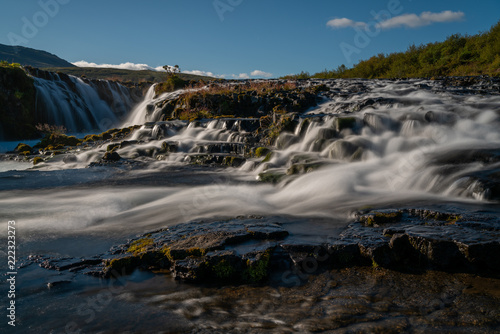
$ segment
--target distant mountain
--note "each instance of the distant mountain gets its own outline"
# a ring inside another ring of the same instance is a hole
[[[49,53],[45,51],[19,46],[12,46],[0,44],[0,60],[4,60],[12,63],[18,63],[22,65],[28,65],[39,68],[52,67],[75,67],[74,65],[62,59],[55,55]]]

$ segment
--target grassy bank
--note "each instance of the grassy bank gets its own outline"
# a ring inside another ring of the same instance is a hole
[[[500,21],[488,31],[474,35],[464,35],[456,34],[449,37],[444,42],[437,42],[424,45],[410,45],[406,51],[388,54],[378,54],[366,60],[362,60],[351,68],[342,65],[333,70],[325,70],[312,75],[307,72],[284,77],[288,79],[323,78],[366,78],[370,79],[377,78],[437,77],[442,76],[474,76],[481,75],[500,76]]]

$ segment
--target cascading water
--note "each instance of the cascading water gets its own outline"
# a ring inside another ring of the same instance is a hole
[[[46,72],[46,78],[33,77],[35,86],[37,91],[36,104],[37,117],[41,123],[65,126],[71,132],[77,132],[81,133],[106,130],[118,124],[131,108],[134,103],[127,89],[117,83],[102,80],[85,82],[80,78],[72,76],[64,76],[64,79],[55,73]],[[102,93],[110,95],[108,103],[100,97],[99,90],[103,90]]]
[[[151,231],[160,229],[167,235],[175,223],[189,235],[193,227],[214,219],[221,222],[215,235],[224,234],[236,217],[249,217],[257,223],[284,226],[291,234],[283,240],[244,241],[233,250],[215,251],[225,254],[274,244],[298,249],[314,267],[317,245],[336,243],[348,228],[350,233],[341,237],[353,242],[355,251],[383,253],[404,238],[398,227],[408,224],[404,231],[435,238],[439,243],[418,242],[419,249],[436,255],[439,263],[443,252],[456,256],[453,238],[466,236],[474,252],[487,253],[498,239],[498,223],[488,217],[499,217],[500,183],[500,98],[498,86],[453,88],[434,81],[333,80],[317,82],[329,86],[320,105],[303,114],[274,115],[278,123],[281,116],[296,125],[294,131],[283,132],[267,148],[260,137],[270,117],[241,119],[227,118],[192,121],[162,121],[162,106],[178,95],[170,93],[154,98],[154,86],[123,125],[143,125],[127,138],[100,142],[57,155],[37,165],[36,170],[0,172],[0,221],[16,220],[16,237],[23,241],[17,255],[31,263],[20,269],[20,309],[37,314],[40,309],[48,311],[25,322],[48,331],[60,323],[61,314],[72,321],[86,312],[95,300],[109,301],[95,320],[104,319],[105,323],[84,323],[88,317],[80,317],[83,331],[94,332],[111,324],[122,326],[127,320],[111,320],[118,315],[162,320],[151,331],[163,328],[172,319],[163,317],[169,309],[181,319],[199,319],[219,332],[232,328],[252,329],[271,325],[265,309],[248,328],[241,325],[240,318],[249,319],[248,291],[267,291],[270,295],[250,297],[260,305],[276,305],[276,299],[289,293],[288,288],[248,286],[230,288],[229,295],[205,307],[213,298],[208,287],[197,289],[187,284],[174,284],[171,294],[165,294],[165,276],[139,271],[112,281],[121,284],[102,290],[102,280],[80,275],[77,271],[93,274],[96,254],[104,254],[112,247],[140,233],[147,242]],[[313,299],[326,303],[321,309],[338,319],[338,314],[354,308],[346,297],[367,309],[367,296],[381,296],[360,320],[375,319],[377,331],[387,312],[411,324],[417,314],[425,313],[433,324],[442,314],[445,303],[462,306],[473,293],[466,292],[458,304],[437,293],[433,281],[428,304],[444,298],[436,307],[436,312],[422,312],[422,296],[413,299],[418,306],[414,310],[394,304],[395,297],[384,297],[389,289],[382,281],[391,280],[385,271],[369,268],[370,276],[359,276],[361,268],[353,267],[346,271],[355,278],[350,294],[344,294],[345,280],[337,286],[340,270],[333,273],[331,283],[322,279],[313,289],[327,292],[325,297],[301,299],[292,317],[304,316],[308,323],[322,324],[325,312],[319,312],[321,320],[309,319],[319,308],[310,306]],[[405,220],[393,228],[392,222],[379,227],[353,222],[354,213],[386,209],[436,208],[457,216],[464,212],[479,216],[478,221],[435,220],[425,217],[419,226]],[[241,303],[240,317],[223,328],[212,322],[216,313],[224,317],[231,313],[233,300]],[[68,270],[48,271],[39,266],[53,263],[59,266],[76,265]],[[468,283],[462,273],[445,281]],[[293,320],[288,320],[286,331],[301,330]],[[70,92],[63,93],[61,84],[53,89],[61,96],[72,97]],[[122,158],[111,161],[102,158],[111,152]],[[358,290],[368,277],[371,289]],[[282,313],[274,313],[275,323],[282,322]],[[480,310],[485,309],[482,294],[478,294]],[[190,286],[190,294],[180,294],[179,289]],[[187,237],[179,242],[188,244],[195,238]],[[234,298],[236,288],[240,289],[242,298]],[[406,284],[410,273],[404,273],[401,280]],[[469,237],[469,225],[478,226]],[[306,289],[300,287],[297,293],[302,298]],[[403,244],[401,254],[412,251]],[[54,80],[45,87],[47,91],[58,81]],[[123,278],[128,289],[120,290]],[[389,327],[399,326],[399,322],[389,322]],[[359,331],[362,327],[352,327],[347,330]],[[140,331],[148,331],[140,321]]]
[[[126,121],[122,125],[124,126],[141,125],[147,122],[160,121],[159,117],[161,113],[162,109],[161,102],[168,101],[174,99],[184,92],[184,90],[176,90],[178,91],[164,93],[157,97],[155,97],[155,89],[156,83],[150,87],[145,96],[144,100],[139,104],[131,111],[129,116]]]
[[[329,92],[325,93],[323,103],[304,114],[295,116],[296,127],[294,132],[285,132],[280,135],[266,157],[252,157],[249,149],[257,147],[255,134],[260,125],[259,118],[186,121],[158,121],[155,115],[161,113],[162,105],[182,92],[170,93],[154,98],[154,87],[150,88],[146,98],[131,114],[126,124],[145,124],[123,143],[118,142],[117,153],[124,159],[148,164],[150,170],[159,170],[173,166],[183,166],[187,163],[241,165],[233,170],[232,175],[254,183],[256,179],[280,181],[277,186],[225,186],[217,188],[210,202],[210,213],[227,207],[227,203],[246,203],[241,213],[269,212],[296,214],[347,215],[361,204],[380,205],[397,201],[410,202],[417,199],[466,200],[494,200],[500,198],[498,170],[500,162],[500,135],[497,130],[499,124],[500,98],[493,89],[483,96],[449,88],[432,81],[390,81],[336,80],[320,82],[329,86]],[[106,153],[107,144],[79,152],[74,159],[57,158],[39,167],[43,169],[63,169],[80,168],[98,160]],[[189,187],[179,193],[167,191],[168,195],[157,200],[158,218],[166,207],[170,207],[172,215],[183,201],[191,201],[201,189]],[[207,215],[207,208],[194,205],[188,218]]]

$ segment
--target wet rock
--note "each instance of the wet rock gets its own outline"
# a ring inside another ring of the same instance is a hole
[[[309,276],[326,270],[356,266],[372,266],[411,272],[419,272],[429,269],[451,272],[467,272],[487,276],[500,274],[500,260],[497,255],[500,251],[500,221],[498,217],[460,212],[445,212],[423,208],[408,209],[371,211],[359,215],[358,221],[352,222],[338,236],[319,241],[303,240],[287,230],[284,226],[285,218],[266,217],[238,217],[228,220],[194,221],[151,232],[111,249],[107,254],[90,259],[49,259],[41,257],[33,259],[45,268],[105,277],[121,274],[128,274],[137,269],[148,270],[158,268],[169,269],[175,278],[188,281],[217,284],[263,283],[271,277],[292,280],[306,282]]]
[[[365,226],[380,227],[380,225],[395,223],[400,221],[402,217],[402,211],[398,210],[383,210],[360,216],[359,220],[365,224]]]
[[[103,160],[108,161],[118,161],[122,158],[121,157],[117,152],[113,151],[109,152],[106,152],[103,157]]]
[[[264,172],[263,172],[258,175],[258,180],[262,182],[276,184],[280,182],[286,177],[286,173],[284,171],[280,170],[268,170]]]
[[[397,131],[399,128],[399,124],[389,117],[387,115],[371,113],[365,113],[363,120],[364,124],[369,127],[376,133],[381,133],[387,131]]]
[[[73,268],[80,268],[85,266],[98,264],[102,263],[102,259],[98,258],[92,259],[82,259],[66,258],[61,259],[56,259],[46,260],[40,263],[40,267],[47,269],[56,270],[60,271],[69,270]]]
[[[329,149],[328,153],[330,158],[334,159],[343,160],[360,160],[363,152],[363,148],[347,140],[339,139],[332,144]]]
[[[352,129],[356,126],[356,122],[357,122],[355,117],[339,117],[334,120],[333,127],[339,132],[345,129]]]

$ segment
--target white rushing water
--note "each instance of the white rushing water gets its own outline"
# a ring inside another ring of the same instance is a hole
[[[64,126],[71,132],[82,132],[103,131],[119,124],[121,117],[127,113],[134,104],[127,89],[117,83],[102,80],[86,83],[80,78],[68,75],[65,81],[56,73],[46,72],[50,74],[50,79],[33,77],[37,93],[36,104],[37,117],[44,123]],[[99,96],[99,90],[108,95],[112,103],[108,103]]]
[[[154,123],[141,127],[128,141],[136,141],[117,151],[124,158],[148,163],[148,168],[125,173],[129,180],[153,175],[159,183],[113,185],[113,182],[81,188],[43,189],[32,192],[21,190],[0,193],[0,204],[9,214],[20,218],[27,230],[43,229],[81,231],[105,228],[120,233],[145,230],[202,217],[254,214],[282,214],[302,216],[318,216],[347,219],[352,212],[361,208],[424,202],[437,203],[450,201],[481,203],[491,197],[488,172],[499,168],[500,133],[499,128],[500,99],[498,95],[473,95],[440,88],[433,81],[371,81],[339,80],[329,82],[331,92],[320,105],[299,118],[295,133],[284,133],[278,139],[268,162],[262,162],[263,158],[249,158],[242,167],[217,172],[201,171],[177,175],[173,168],[184,165],[200,154],[223,154],[242,155],[243,148],[250,135],[246,127],[259,119],[238,120],[224,119],[189,123],[180,121]],[[144,101],[131,114],[126,124],[139,124],[154,119],[162,102],[176,96],[169,93],[156,98],[152,87]],[[79,152],[74,161],[64,162],[62,157],[41,165],[41,170],[82,168],[103,156],[107,143],[101,147]],[[292,174],[276,185],[255,183],[255,179],[267,173],[286,174]],[[209,180],[208,184],[201,184],[191,178],[199,173]],[[174,152],[160,152],[164,143],[177,146]],[[292,172],[301,168],[308,172],[301,174]],[[47,177],[57,177],[57,170]]]

